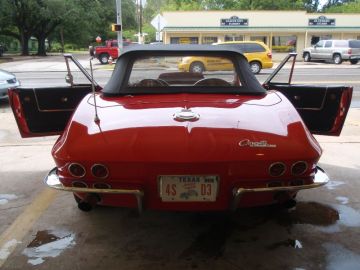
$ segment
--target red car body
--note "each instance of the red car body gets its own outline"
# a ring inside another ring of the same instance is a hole
[[[108,64],[110,57],[114,60],[116,60],[119,56],[119,51],[120,51],[117,40],[106,40],[104,46],[96,46],[95,48],[91,46],[90,49],[90,55],[93,56],[99,60],[101,64]],[[132,44],[137,44],[130,41],[126,41],[124,40],[122,44],[123,47],[126,47]]]
[[[157,46],[157,48],[134,48],[120,57],[111,79],[103,90],[95,84],[96,94],[87,94],[91,87],[87,85],[73,85],[59,89],[46,90],[13,89],[9,91],[10,102],[21,133],[23,137],[61,134],[51,151],[57,166],[48,175],[44,181],[52,188],[73,192],[81,210],[90,210],[95,204],[136,208],[167,210],[202,211],[223,210],[277,203],[291,203],[299,190],[317,187],[326,184],[328,178],[323,170],[316,166],[323,150],[311,133],[334,135],[340,134],[350,104],[352,92],[352,87],[332,87],[293,85],[272,83],[271,79],[259,86],[242,55],[238,51],[204,46],[191,47],[183,46]],[[130,86],[129,70],[134,66],[133,60],[145,55],[152,60],[155,55],[181,56],[189,52],[193,55],[213,55],[235,57],[236,77],[242,82],[229,86],[216,86],[217,81],[211,78],[201,80],[201,86],[180,86],[182,78],[189,80],[199,75],[176,72],[172,79],[166,74],[162,74],[158,80],[145,79]],[[161,78],[167,79],[165,87]]]

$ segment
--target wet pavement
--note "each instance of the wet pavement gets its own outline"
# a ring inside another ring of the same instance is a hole
[[[247,209],[240,209],[235,213],[196,213],[145,211],[139,218],[133,210],[119,208],[99,207],[88,213],[79,211],[71,194],[62,192],[50,191],[44,187],[42,180],[47,171],[54,166],[50,153],[55,137],[28,139],[21,139],[19,135],[12,115],[7,105],[2,103],[0,109],[0,269],[160,269],[331,269],[360,270],[360,150],[360,109],[351,109],[341,137],[316,136],[324,150],[320,163],[332,180],[327,186],[317,189],[300,192],[297,197],[297,206],[289,210],[276,206],[271,206]]]

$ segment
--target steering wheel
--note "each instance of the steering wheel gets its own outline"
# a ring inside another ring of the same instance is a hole
[[[222,79],[216,78],[204,78],[206,79],[202,79],[196,82],[193,86],[230,86],[232,85],[228,82]]]
[[[168,83],[163,80],[155,79],[144,79],[137,83],[136,86],[141,87],[151,87],[164,86],[168,86]]]

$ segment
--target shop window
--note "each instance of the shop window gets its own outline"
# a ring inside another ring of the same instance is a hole
[[[272,39],[272,51],[277,52],[291,52],[296,51],[297,36],[274,36]]]
[[[198,44],[199,42],[198,37],[171,37],[170,40],[170,44]]]
[[[244,36],[240,35],[225,35],[225,42],[230,41],[242,41],[244,40]]]
[[[267,44],[267,36],[251,36],[250,39],[252,41],[259,41],[264,43]]]
[[[206,36],[202,37],[202,44],[211,44],[216,43],[218,42],[218,38],[216,37],[215,37]]]
[[[323,35],[319,36],[312,36],[311,39],[311,45],[313,45],[317,44],[320,40],[328,40],[332,39],[332,35]]]

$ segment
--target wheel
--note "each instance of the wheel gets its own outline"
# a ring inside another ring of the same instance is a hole
[[[203,64],[200,62],[195,62],[191,64],[189,70],[190,72],[195,73],[203,73],[205,69]]]
[[[258,74],[261,70],[261,64],[259,62],[255,61],[251,62],[250,63],[250,68],[253,74]]]
[[[309,53],[304,53],[303,58],[304,58],[304,62],[310,62],[311,61],[311,57]]]
[[[342,62],[342,58],[340,54],[335,54],[333,57],[333,62],[336,64],[341,64]]]
[[[99,56],[99,60],[101,64],[108,64],[109,56],[108,54],[104,53]]]
[[[359,61],[360,60],[353,59],[349,61],[351,62],[349,63],[353,64],[353,65],[358,63]]]
[[[93,46],[89,46],[89,52],[90,56],[94,56],[95,54],[95,48]]]

